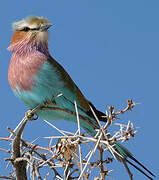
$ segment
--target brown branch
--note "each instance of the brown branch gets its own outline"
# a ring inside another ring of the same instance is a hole
[[[105,180],[105,175],[103,161],[103,150],[101,146],[99,146],[100,156],[100,170],[101,180]]]
[[[45,155],[43,154],[41,154],[34,150],[35,155],[36,154],[44,161],[49,165],[50,169],[52,169],[54,171],[55,175],[55,177],[58,177],[56,176],[61,177],[60,175],[54,167],[53,169],[53,164],[49,161],[47,161],[47,159]]]
[[[10,150],[5,150],[7,149],[0,148],[0,151],[2,151],[10,154],[11,153]]]
[[[35,144],[25,141],[21,139],[22,142],[25,147],[30,148],[34,147],[35,145]],[[42,150],[49,151],[49,148],[44,147],[36,145],[35,149],[38,150],[36,149]],[[5,137],[0,137],[0,140],[10,141],[14,141],[14,139],[13,138]],[[52,152],[53,152],[53,151],[52,150]]]
[[[5,179],[16,180],[13,176],[0,176],[0,179]]]
[[[13,160],[12,164],[16,174],[16,179],[19,180],[27,180],[26,167],[27,163],[25,159],[21,158],[21,154],[20,152],[21,146],[20,148],[21,144],[21,138],[24,128],[26,124],[27,120],[25,120],[19,130],[12,144],[12,155],[11,159]]]
[[[132,99],[129,99],[127,102],[127,107],[125,109],[117,111],[117,112],[113,114],[116,115],[117,115],[125,113],[125,112],[130,110],[131,112],[132,110],[136,104],[136,103],[133,102]]]
[[[130,170],[125,160],[121,161],[123,162],[124,166],[127,171],[130,178],[130,180],[133,180],[133,175]]]
[[[37,161],[37,165],[35,167],[35,172],[38,179],[38,180],[42,180],[42,178],[39,171],[39,161]]]

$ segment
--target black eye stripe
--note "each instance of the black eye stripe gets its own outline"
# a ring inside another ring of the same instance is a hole
[[[41,28],[33,28],[30,30],[39,30]]]
[[[34,31],[35,30],[39,30],[41,28],[34,28],[24,27],[21,31],[29,32],[27,31],[31,30]]]
[[[30,30],[30,28],[29,27],[25,27],[21,30],[26,32]]]

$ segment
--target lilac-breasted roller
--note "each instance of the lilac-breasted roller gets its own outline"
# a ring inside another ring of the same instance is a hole
[[[46,18],[40,17],[32,16],[18,22],[13,23],[13,27],[14,33],[12,38],[11,43],[8,49],[12,51],[12,55],[8,73],[8,77],[9,83],[12,89],[16,96],[30,108],[32,109],[41,104],[47,102],[47,106],[54,107],[53,110],[39,110],[36,114],[40,117],[47,120],[60,120],[60,119],[77,122],[74,103],[76,101],[78,109],[79,117],[81,126],[91,135],[94,136],[96,133],[95,129],[100,128],[94,117],[90,108],[91,105],[99,120],[106,121],[105,114],[97,110],[85,97],[62,66],[53,58],[50,55],[48,48],[48,29],[52,26]],[[118,160],[125,163],[127,162],[135,167],[146,176],[150,179],[152,179],[153,174],[138,161],[134,157],[125,147],[118,143],[115,143],[115,147],[116,151],[120,154],[120,158],[116,155]],[[129,158],[134,161],[141,166],[144,170],[140,169],[127,159]],[[147,171],[150,175],[146,174],[143,170]],[[60,97],[59,94],[63,94]]]

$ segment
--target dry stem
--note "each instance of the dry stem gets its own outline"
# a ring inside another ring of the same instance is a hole
[[[45,176],[53,176],[57,179],[82,179],[80,178],[89,179],[92,175],[92,171],[93,173],[95,167],[99,169],[98,173],[99,179],[104,180],[108,176],[111,171],[109,168],[109,164],[113,160],[109,157],[103,160],[103,155],[106,150],[109,150],[115,158],[116,151],[114,148],[113,143],[116,141],[125,141],[134,136],[136,132],[134,132],[135,128],[129,121],[127,125],[119,124],[113,122],[118,118],[117,116],[124,113],[133,108],[135,104],[132,100],[128,100],[127,107],[122,110],[115,111],[113,106],[109,106],[109,113],[106,113],[107,121],[103,126],[99,121],[97,117],[92,108],[91,108],[95,118],[100,128],[97,133],[95,137],[91,137],[81,134],[80,119],[81,115],[78,114],[77,105],[75,101],[75,113],[74,113],[77,117],[77,129],[76,133],[68,132],[60,129],[56,127],[51,123],[45,120],[44,121],[50,126],[60,132],[61,136],[44,137],[47,138],[51,138],[47,148],[42,145],[35,145],[34,142],[27,142],[22,139],[22,134],[25,128],[25,126],[28,120],[33,120],[35,114],[37,110],[53,110],[53,108],[49,109],[49,107],[47,107],[47,103],[38,106],[32,110],[29,110],[26,115],[14,130],[8,129],[11,134],[9,137],[0,137],[0,140],[12,141],[12,155],[10,159],[6,159],[12,162],[15,173],[6,177],[6,179],[15,179],[15,177],[20,180],[27,179],[29,173],[32,179],[36,178],[40,180],[42,179],[39,169],[46,167],[48,168],[48,172]],[[110,136],[110,134],[107,129],[114,124],[119,125],[119,130]],[[0,148],[0,150],[11,154],[10,150]],[[88,148],[90,143],[94,143],[93,149]],[[128,167],[127,168],[129,175],[132,180],[132,175]],[[62,168],[64,176],[58,171]],[[58,141],[55,145],[55,141],[52,139],[58,139]],[[96,152],[97,148],[99,151],[99,157]],[[30,167],[30,173],[29,172],[27,167]],[[16,136],[13,140],[12,136]],[[85,156],[84,154],[83,152],[87,152]],[[0,178],[3,177],[5,176],[0,176]]]

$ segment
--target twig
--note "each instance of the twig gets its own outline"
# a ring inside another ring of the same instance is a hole
[[[83,169],[82,164],[82,155],[81,146],[80,139],[78,139],[79,141],[78,145],[79,153],[80,165],[80,169],[82,173],[82,167]],[[79,136],[81,134],[80,129],[80,123],[78,111],[77,106],[76,100],[74,103],[75,105],[76,114],[77,118],[78,130],[78,131]]]
[[[10,176],[0,176],[0,179],[7,179],[16,180],[14,177]]]
[[[113,114],[116,115],[122,114],[129,110],[132,111],[132,110],[137,103],[135,103],[131,100],[133,99],[129,99],[127,102],[127,107],[125,109],[117,111],[117,112]]]
[[[5,150],[7,149],[0,148],[0,151],[2,151],[10,154],[11,153],[10,150]]]
[[[35,172],[38,179],[38,180],[42,180],[42,178],[39,171],[39,161],[37,161],[37,165],[35,167]]]
[[[105,176],[103,162],[103,150],[99,145],[100,157],[100,168],[101,180],[105,180]]]
[[[91,153],[87,161],[87,162],[84,167],[78,179],[79,180],[80,180],[81,176],[82,177],[85,170],[93,154],[96,150],[100,142],[101,136],[102,138],[102,133],[101,133],[98,138],[98,140],[94,147],[94,148]]]
[[[16,127],[11,133],[9,137],[8,136],[9,140],[17,130],[25,120],[25,116]],[[13,132],[14,132],[14,133],[13,134]]]
[[[124,166],[127,171],[130,178],[130,180],[133,180],[133,175],[130,170],[125,160],[121,161],[123,162]]]
[[[63,135],[66,136],[66,135],[63,131],[59,129],[55,126],[46,120],[42,120],[45,122],[49,125],[54,128]]]

